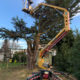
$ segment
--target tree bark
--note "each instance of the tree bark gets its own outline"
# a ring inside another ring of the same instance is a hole
[[[35,65],[37,58],[36,60],[38,52],[38,48],[40,36],[39,34],[35,37],[34,41],[27,41],[28,47],[27,49],[28,53],[27,64],[27,68],[29,69],[33,69],[37,66]]]

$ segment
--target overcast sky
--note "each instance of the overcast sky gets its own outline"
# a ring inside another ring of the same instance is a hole
[[[27,24],[27,26],[31,27],[29,26],[33,25],[34,18],[33,20],[29,15],[24,13],[25,12],[22,12],[23,5],[22,0],[0,0],[0,28],[3,27],[4,27],[11,30],[12,29],[13,29],[11,22],[12,17],[20,16],[19,17],[19,18],[23,18],[24,20]],[[80,13],[76,14],[76,15],[71,22],[73,24],[70,25],[71,29],[75,30],[77,28],[79,31],[80,29]],[[26,42],[22,40],[20,40],[19,43],[22,47],[23,45],[23,48],[26,48]],[[35,1],[35,5],[40,4],[38,3],[45,1],[43,0],[32,0]],[[0,47],[1,45],[3,40],[1,38],[0,41]]]

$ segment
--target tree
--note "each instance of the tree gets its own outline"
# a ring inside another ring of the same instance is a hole
[[[4,61],[7,62],[10,57],[11,59],[11,52],[9,48],[9,43],[7,39],[5,39],[2,46],[2,50],[4,53]]]
[[[15,30],[10,30],[3,28],[0,29],[0,37],[3,38],[7,38],[15,40],[17,40],[21,38],[22,38],[27,42],[28,46],[27,53],[28,51],[28,68],[32,69],[33,68],[35,67],[36,57],[36,56],[38,49],[39,39],[40,35],[38,31],[40,31],[36,29],[38,28],[36,25],[30,28],[26,27],[26,23],[22,20],[24,19],[20,19],[17,17],[18,18],[14,18],[12,19],[12,23],[14,26]]]
[[[65,8],[70,12],[70,17],[71,19],[74,15],[75,16],[76,13],[78,13],[80,8],[78,4],[80,3],[80,1],[78,0],[46,0],[47,3],[58,6]]]
[[[33,68],[35,67],[36,57],[37,52],[38,54],[38,47],[39,41],[42,43],[46,42],[46,43],[52,39],[57,33],[58,32],[59,32],[63,25],[63,18],[60,17],[62,16],[58,14],[57,11],[54,10],[48,7],[44,7],[42,6],[32,17],[36,18],[35,25],[30,27],[31,28],[27,27],[26,28],[26,23],[22,20],[24,19],[20,19],[17,17],[18,18],[13,18],[13,22],[11,23],[15,26],[12,26],[16,29],[14,30],[9,30],[4,28],[0,28],[0,37],[3,38],[8,38],[12,39],[11,38],[15,40],[17,39],[17,40],[21,38],[23,38],[27,43],[28,47],[27,51],[28,49],[28,68],[32,69]],[[62,0],[63,4],[61,3],[60,4],[58,0],[57,3],[56,0],[52,1],[53,0],[46,0],[46,3],[52,4],[52,6],[55,2],[56,4],[55,5],[58,6],[62,4],[62,5],[64,8],[63,3],[64,4],[63,0]],[[69,6],[65,8],[70,8],[72,5],[71,11],[73,8],[75,8],[76,11],[72,13],[72,11],[71,14],[77,13],[76,12],[79,10],[76,10],[76,5],[77,5],[79,1],[74,2],[77,4],[73,6],[72,7],[73,4],[70,6]],[[69,0],[68,1],[67,5],[71,3]],[[47,29],[48,30],[49,28],[50,32],[48,33]],[[75,0],[71,0],[72,2],[73,3],[74,1]],[[54,29],[53,27],[54,25]],[[52,30],[52,34],[51,32]],[[65,3],[66,5],[66,2]]]
[[[64,26],[64,22],[62,14],[63,14],[63,11],[62,11],[48,7],[41,6],[36,12],[36,14],[34,14],[34,18],[35,16],[38,20],[39,17],[40,21],[40,24],[38,23],[41,27],[41,32],[43,28],[43,30],[46,29],[44,30],[49,29],[49,31],[45,33],[41,36],[42,38],[41,43],[46,43],[50,41]],[[80,8],[78,4],[80,3],[79,0],[45,0],[46,3],[57,6],[65,8],[70,12],[70,18],[71,20],[73,16],[76,16],[74,15],[78,13]]]
[[[70,71],[68,71],[68,69],[71,65],[69,61],[68,62],[69,56],[71,54],[68,53],[69,49],[71,49],[73,46],[75,38],[74,37],[73,31],[70,31],[67,35],[66,37],[65,37],[56,45],[57,49],[57,56],[55,58],[55,65],[57,68],[58,69],[62,71],[69,72],[70,73]]]
[[[68,54],[69,56],[68,61],[71,65],[71,67],[70,65],[68,69],[69,71],[70,72],[76,77],[77,77],[78,80],[80,80],[80,34],[77,29],[76,32],[75,39],[73,47],[69,49]]]

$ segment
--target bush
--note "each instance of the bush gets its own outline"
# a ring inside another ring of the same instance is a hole
[[[15,59],[18,63],[19,61],[19,55],[18,54],[14,54],[12,60],[12,62],[15,62]]]
[[[16,59],[16,62],[26,63],[27,57],[27,55],[23,52],[16,52],[13,56],[12,62],[13,60],[13,63]]]

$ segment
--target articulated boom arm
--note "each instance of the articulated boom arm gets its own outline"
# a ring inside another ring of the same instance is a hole
[[[58,7],[56,6],[43,3],[40,3],[34,10],[34,11],[38,9],[41,5],[46,6],[57,9],[63,11],[64,11],[63,18],[64,16],[64,28],[51,40],[40,52],[39,56],[42,57],[43,57],[46,52],[47,52],[60,41],[67,33],[70,29],[69,24],[69,12],[64,8]]]
[[[69,22],[69,12],[64,8],[59,7],[47,4],[43,3],[41,3],[36,9],[41,5],[47,6],[53,8],[63,11],[64,11],[63,18],[64,16],[64,28],[51,40],[39,53],[38,66],[44,69],[48,69],[43,66],[44,63],[44,59],[42,58],[46,55],[46,51],[47,52],[59,42],[67,33],[70,29]]]
[[[61,40],[67,33],[70,29],[69,23],[70,25],[69,20],[69,12],[64,8],[63,8],[56,6],[43,3],[40,3],[35,9],[31,9],[23,8],[23,11],[27,13],[30,13],[31,15],[35,13],[40,7],[41,6],[46,6],[51,8],[60,10],[64,12],[63,14],[64,20],[64,28],[51,40],[39,53],[38,66],[41,68],[46,69],[43,65],[44,61],[43,57],[45,56],[46,52],[47,52]],[[30,4],[30,6],[31,6],[31,5]]]

